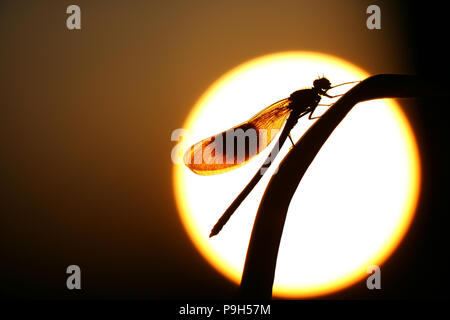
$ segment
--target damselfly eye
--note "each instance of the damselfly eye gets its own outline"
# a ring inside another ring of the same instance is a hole
[[[331,88],[331,84],[329,80],[327,78],[323,77],[322,78],[316,79],[313,83],[314,87],[320,89],[327,90]]]

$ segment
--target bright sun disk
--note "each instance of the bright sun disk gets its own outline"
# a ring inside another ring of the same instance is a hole
[[[356,105],[336,129],[323,146],[304,176],[290,204],[278,256],[273,292],[274,296],[288,298],[307,298],[338,291],[368,276],[365,269],[372,264],[381,265],[397,247],[407,230],[413,217],[417,202],[420,184],[420,165],[418,148],[410,124],[397,102],[391,99],[369,101]],[[364,79],[370,75],[355,65],[333,56],[312,52],[283,52],[254,59],[231,70],[210,86],[196,103],[183,126],[188,131],[179,146],[173,171],[175,196],[181,219],[189,236],[206,260],[221,273],[236,283],[240,281],[253,222],[264,190],[274,169],[289,150],[289,140],[282,149],[276,160],[252,192],[237,210],[218,236],[208,238],[212,226],[249,181],[270,151],[270,147],[247,164],[233,171],[215,176],[198,176],[182,164],[183,152],[194,143],[241,123],[274,102],[289,96],[295,90],[312,86],[312,81],[320,75],[327,77],[333,85],[345,82]],[[314,121],[301,119],[292,132],[293,139],[298,139]],[[332,94],[342,93],[350,88],[346,86],[333,89]],[[316,111],[319,116],[327,107],[318,107]],[[324,99],[320,103],[329,103],[336,100]]]

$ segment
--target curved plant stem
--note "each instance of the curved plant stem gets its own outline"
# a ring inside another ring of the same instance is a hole
[[[311,127],[296,144],[286,156],[280,165],[277,173],[271,179],[266,189],[260,204],[255,220],[248,249],[240,287],[240,294],[242,298],[260,299],[270,299],[272,295],[272,289],[279,246],[288,209],[291,199],[307,169],[325,142],[334,130],[353,107],[357,103],[368,100],[384,98],[415,97],[419,94],[417,80],[414,76],[400,75],[376,75],[366,79],[351,89],[324,114]]]

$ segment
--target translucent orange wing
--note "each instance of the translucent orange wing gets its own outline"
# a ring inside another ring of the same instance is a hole
[[[282,127],[291,111],[288,107],[292,101],[287,98],[275,103],[266,108],[245,122],[226,131],[198,142],[189,148],[184,155],[184,162],[192,171],[200,175],[212,175],[221,173],[235,169],[247,162],[266,148],[275,137]]]

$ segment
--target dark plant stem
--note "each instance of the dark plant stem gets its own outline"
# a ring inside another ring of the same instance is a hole
[[[303,136],[286,156],[280,165],[277,174],[273,175],[266,189],[260,204],[255,220],[248,249],[240,287],[240,297],[248,299],[270,299],[272,295],[272,289],[279,246],[288,209],[291,199],[307,169],[327,139],[356,103],[368,100],[385,98],[415,97],[420,94],[418,88],[426,88],[418,84],[416,76],[382,74],[369,77],[351,89],[328,110]]]

